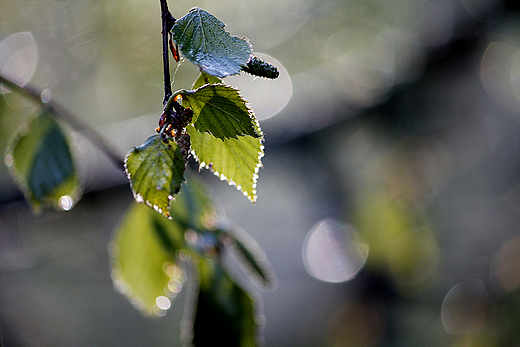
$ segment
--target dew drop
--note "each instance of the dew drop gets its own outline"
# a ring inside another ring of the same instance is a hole
[[[120,280],[115,280],[113,283],[113,288],[116,293],[121,294],[125,294],[126,292],[126,285],[124,281],[119,279]]]
[[[13,157],[10,153],[8,154],[4,157],[4,163],[7,167],[11,167],[13,164],[14,162]]]
[[[193,246],[197,245],[198,241],[198,236],[197,232],[191,229],[187,229],[184,235],[184,236],[187,243]]]
[[[168,297],[164,296],[160,296],[156,298],[156,306],[162,310],[167,310],[170,308],[171,304],[170,300]]]
[[[144,201],[144,198],[139,194],[138,193],[135,197],[136,202],[141,203],[145,202]]]
[[[182,288],[182,283],[180,280],[176,279],[173,279],[169,281],[167,286],[170,292],[171,291],[173,293],[177,293],[181,292]]]
[[[64,195],[59,198],[59,206],[62,210],[67,211],[71,210],[74,206],[74,201],[72,197],[68,195]]]
[[[50,89],[46,88],[48,89],[43,90],[40,96],[42,103],[46,104],[46,103],[50,102],[51,98],[51,93]]]
[[[191,259],[191,253],[189,251],[185,250],[181,250],[179,253],[179,257],[182,261],[189,262]]]

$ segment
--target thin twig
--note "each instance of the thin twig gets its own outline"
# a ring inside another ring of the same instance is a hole
[[[170,74],[169,61],[169,57],[168,36],[171,29],[175,20],[169,11],[166,0],[160,0],[161,8],[162,28],[161,35],[162,33],[163,51],[163,63],[164,85],[164,95],[163,104],[166,104],[168,100],[172,94]]]
[[[61,105],[54,101],[43,102],[41,97],[42,91],[30,84],[26,84],[22,86],[18,84],[8,77],[0,73],[0,84],[12,91],[17,92],[27,97],[40,104],[45,108],[53,115],[60,118],[71,126],[74,130],[79,132],[106,155],[118,169],[124,170],[124,163],[120,155],[115,152],[98,133],[84,123],[76,116]]]

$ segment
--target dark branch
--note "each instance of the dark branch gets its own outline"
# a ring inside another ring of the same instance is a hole
[[[119,169],[124,170],[124,163],[120,156],[110,147],[100,135],[81,121],[80,119],[58,103],[54,101],[43,102],[41,97],[42,91],[30,84],[28,84],[21,86],[6,76],[0,73],[0,83],[8,89],[26,96],[45,107],[53,116],[58,117],[70,125],[75,130],[82,133],[82,135],[103,152]]]
[[[171,84],[169,63],[168,42],[168,36],[170,31],[172,27],[175,22],[175,18],[171,14],[168,9],[166,0],[160,0],[161,8],[162,28],[163,56],[163,63],[164,85],[164,95],[163,104],[167,104],[166,103],[172,94]]]

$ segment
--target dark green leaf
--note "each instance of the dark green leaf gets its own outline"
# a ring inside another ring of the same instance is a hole
[[[74,163],[69,144],[58,123],[49,115],[45,113],[36,118],[20,133],[16,136],[7,155],[12,158],[11,169],[30,203],[35,211],[39,211],[42,206],[53,205],[67,210],[71,208],[75,200],[79,199],[80,191],[79,178]]]
[[[279,73],[278,69],[274,66],[256,57],[251,57],[250,61],[243,67],[243,71],[252,75],[271,79],[275,79],[279,77]]]
[[[135,148],[126,155],[125,162],[125,169],[130,181],[133,193],[137,202],[144,202],[151,207],[170,219],[169,206],[170,202],[179,191],[184,178],[185,162],[182,154],[174,141],[164,142],[159,134],[154,134],[148,138],[144,144]]]
[[[127,295],[136,308],[149,315],[155,313],[161,315],[161,309],[157,304],[157,298],[162,297],[163,302],[167,298],[173,298],[180,290],[184,281],[185,275],[174,255],[184,247],[184,231],[181,226],[174,222],[164,218],[143,204],[134,203],[127,212],[115,232],[111,245],[112,267],[113,267],[112,276],[116,290]]]
[[[170,208],[170,212],[171,218],[186,229],[192,229],[196,231],[211,230],[215,228],[216,222],[218,215],[217,211],[202,182],[194,175],[189,175],[180,192],[171,203]]]
[[[247,135],[258,138],[262,136],[256,130],[256,119],[251,109],[247,106],[247,102],[242,98],[237,90],[229,86],[223,85],[205,85],[194,91],[182,91],[178,92],[182,97],[183,106],[191,108],[194,115],[192,120],[196,129],[201,132],[207,132],[220,139],[231,138]]]
[[[254,301],[246,292],[232,281],[219,262],[214,262],[204,259],[199,259],[198,264],[200,279],[200,285],[196,311],[193,324],[193,344],[198,347],[209,346],[214,346],[216,341],[220,344],[229,347],[250,347],[258,345],[257,337],[258,329]]]
[[[222,237],[226,237],[230,239],[224,243],[229,251],[250,281],[256,284],[260,289],[271,290],[275,288],[277,280],[272,267],[268,260],[266,255],[256,241],[245,231],[234,226],[230,230],[222,232]]]
[[[258,177],[258,171],[261,166],[261,159],[264,154],[263,150],[262,139],[248,136],[239,137],[238,139],[225,139],[222,141],[209,134],[200,132],[191,125],[187,127],[187,131],[191,137],[192,151],[201,166],[205,167],[213,171],[219,178],[227,180],[230,184],[234,185],[240,190],[253,202],[256,201],[256,184]]]
[[[249,60],[252,50],[251,46],[246,39],[232,36],[224,30],[225,24],[209,13],[199,8],[193,8],[189,13],[176,21],[171,31],[174,39],[178,45],[183,55],[193,63],[199,66],[201,70],[211,75],[216,76],[221,78],[239,73],[242,68]]]

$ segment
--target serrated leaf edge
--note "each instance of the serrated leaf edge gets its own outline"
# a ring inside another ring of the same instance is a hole
[[[216,176],[222,181],[227,181],[229,185],[236,187],[237,190],[241,191],[243,195],[249,199],[253,203],[255,203],[257,199],[256,190],[257,182],[259,177],[258,172],[263,166],[261,159],[265,156],[264,150],[265,146],[261,143],[259,152],[257,158],[258,162],[254,170],[252,177],[253,182],[252,187],[251,195],[235,182],[227,177],[227,176],[217,171],[212,169],[212,162],[208,163],[201,161],[192,148],[191,153],[195,160],[199,163],[200,167],[203,167],[211,172]],[[261,138],[261,142],[264,141]]]
[[[173,95],[173,97],[180,95],[183,99],[183,91],[187,94],[194,94],[202,89],[207,87],[220,86],[232,91],[236,92],[241,101],[243,101],[245,107],[248,115],[251,120],[252,121],[256,131],[260,129],[258,121],[249,101],[244,97],[239,89],[231,85],[223,83],[217,83],[213,84],[207,83],[194,90],[182,90],[176,91]],[[260,136],[260,138],[263,137],[263,133],[261,131],[258,133]],[[250,136],[248,135],[242,135],[235,138],[245,136]],[[194,125],[194,122],[190,123]],[[197,115],[198,120],[199,115]]]
[[[173,219],[170,214],[170,209],[171,201],[175,200],[175,195],[170,195],[172,198],[168,204],[168,208],[167,211],[164,211],[156,205],[152,203],[148,200],[143,198],[143,196],[134,189],[130,173],[127,166],[127,162],[129,157],[138,146],[135,146],[132,150],[127,153],[124,159],[124,165],[125,175],[126,175],[135,201],[139,203],[145,203],[146,205],[165,217],[171,220]]]
[[[206,12],[215,18],[219,23],[219,24],[224,32],[232,38],[238,38],[245,41],[249,47],[250,49],[249,58],[248,62],[249,61],[253,55],[253,47],[251,43],[247,37],[243,36],[242,37],[235,35],[231,34],[230,32],[225,29],[226,25],[225,23],[209,12],[197,6],[189,10],[187,14],[186,15],[192,12],[197,11],[202,11]],[[205,71],[204,72],[212,76],[219,78],[224,78],[228,76],[235,76],[240,74],[242,70],[243,69],[239,69],[235,74],[227,75],[222,77],[218,76],[212,75]],[[188,58],[185,59],[187,59],[195,65],[199,66],[202,72],[204,67],[192,61]],[[179,44],[180,51],[182,52],[182,45]],[[181,34],[184,35],[184,32]]]

